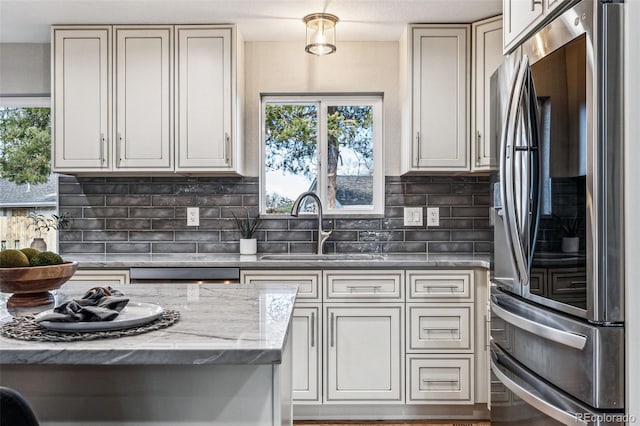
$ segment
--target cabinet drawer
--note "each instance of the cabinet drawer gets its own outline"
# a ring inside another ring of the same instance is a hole
[[[490,378],[491,377],[490,387],[491,393],[491,405],[498,405],[501,403],[505,403],[510,401],[510,391],[506,387],[495,375],[491,370]]]
[[[530,275],[530,293],[538,295],[544,295],[545,291],[546,273],[546,269],[540,269],[532,268]]]
[[[286,271],[252,270],[250,271],[241,271],[240,279],[241,283],[250,284],[297,284],[298,288],[297,299],[304,299],[311,302],[311,299],[319,299],[318,287],[321,277],[321,271],[306,271],[294,270]]]
[[[584,270],[566,269],[568,270],[556,269],[550,269],[549,273],[551,284],[551,296],[555,299],[562,300],[562,297],[575,297],[577,298],[584,297],[586,284],[586,274]]]
[[[407,382],[407,404],[474,404],[473,355],[464,355],[444,357],[425,355],[407,355],[407,369],[409,376]]]
[[[473,304],[462,305],[424,304],[407,304],[407,321],[410,331],[410,336],[407,342],[407,351],[421,351],[425,350],[443,352],[473,352],[473,334],[471,334],[473,314]]]
[[[450,271],[437,271],[407,271],[407,278],[409,285],[409,300],[441,299],[467,300],[472,301],[473,297],[474,275],[472,270]]]
[[[74,275],[70,278],[68,282],[74,284],[82,284],[91,285],[92,287],[101,286],[118,286],[128,284],[130,283],[130,275],[129,270],[107,270],[103,269],[97,270],[86,270],[77,270]]]
[[[370,271],[324,271],[325,292],[327,299],[357,299],[362,300],[379,299],[402,300],[402,288],[404,283],[402,271],[382,271],[378,273],[373,273]]]

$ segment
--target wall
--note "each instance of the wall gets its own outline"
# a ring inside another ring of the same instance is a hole
[[[50,96],[50,44],[10,43],[0,43],[0,96]]]
[[[640,208],[640,192],[637,188],[640,177],[640,124],[640,82],[638,78],[640,74],[640,51],[636,42],[640,39],[640,1],[634,0],[625,3],[625,96],[625,159],[625,208],[626,248],[625,252],[626,274],[626,327],[627,393],[626,413],[635,417],[635,423],[640,421],[640,337],[640,288],[638,284],[640,278],[640,223],[637,219]]]
[[[71,227],[60,232],[60,253],[237,253],[239,235],[232,214],[244,215],[246,206],[254,216],[258,210],[258,177],[235,178],[183,177],[105,178],[60,176],[60,211],[71,213]],[[385,218],[335,218],[335,231],[325,245],[326,252],[370,252],[383,253],[398,252],[435,253],[446,252],[489,253],[492,248],[492,234],[489,228],[489,177],[449,176],[388,177],[385,186]],[[259,252],[282,253],[315,253],[317,237],[317,220],[287,217],[263,220],[257,233]],[[440,207],[441,226],[437,228],[404,228],[403,223],[403,206],[427,206]],[[186,227],[186,207],[200,206],[200,227]],[[331,226],[326,220],[325,229]]]
[[[399,175],[400,167],[399,147],[400,137],[399,75],[398,42],[339,42],[337,51],[331,55],[320,57],[306,53],[302,42],[246,42],[245,48],[245,170],[247,175],[258,176],[259,162],[259,134],[260,94],[290,92],[296,93],[325,92],[384,92],[384,113],[385,175]]]

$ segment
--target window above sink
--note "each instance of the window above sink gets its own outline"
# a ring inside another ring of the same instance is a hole
[[[312,191],[318,195],[328,215],[334,214],[345,215],[384,214],[384,172],[382,136],[382,95],[303,96],[275,95],[262,98],[261,171],[262,175],[260,205],[261,214],[272,216],[288,215],[297,196],[305,191]],[[299,211],[310,213],[316,213],[316,203],[309,198]]]

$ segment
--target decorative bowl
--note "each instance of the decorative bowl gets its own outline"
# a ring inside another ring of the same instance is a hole
[[[52,304],[54,300],[53,295],[48,291],[58,288],[74,275],[78,265],[78,261],[66,261],[62,264],[43,266],[24,267],[4,268],[0,268],[0,292],[14,294],[7,300],[7,308],[33,307]]]

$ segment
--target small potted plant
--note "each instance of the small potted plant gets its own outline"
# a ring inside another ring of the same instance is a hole
[[[44,215],[33,212],[30,212],[28,216],[32,221],[26,228],[34,227],[36,236],[30,246],[31,247],[43,251],[47,251],[47,245],[43,238],[45,234],[52,230],[64,229],[69,225],[68,212],[64,212],[63,214],[59,215],[54,214],[49,217],[45,217]]]
[[[253,236],[261,220],[258,214],[255,218],[251,218],[248,209],[246,209],[246,217],[238,218],[232,211],[232,213],[242,237],[240,240],[240,255],[255,255],[257,252],[257,240]]]
[[[579,230],[582,223],[582,218],[579,218],[577,215],[571,218],[562,218],[555,216],[560,223],[563,233],[561,250],[565,253],[575,253],[579,251]]]

